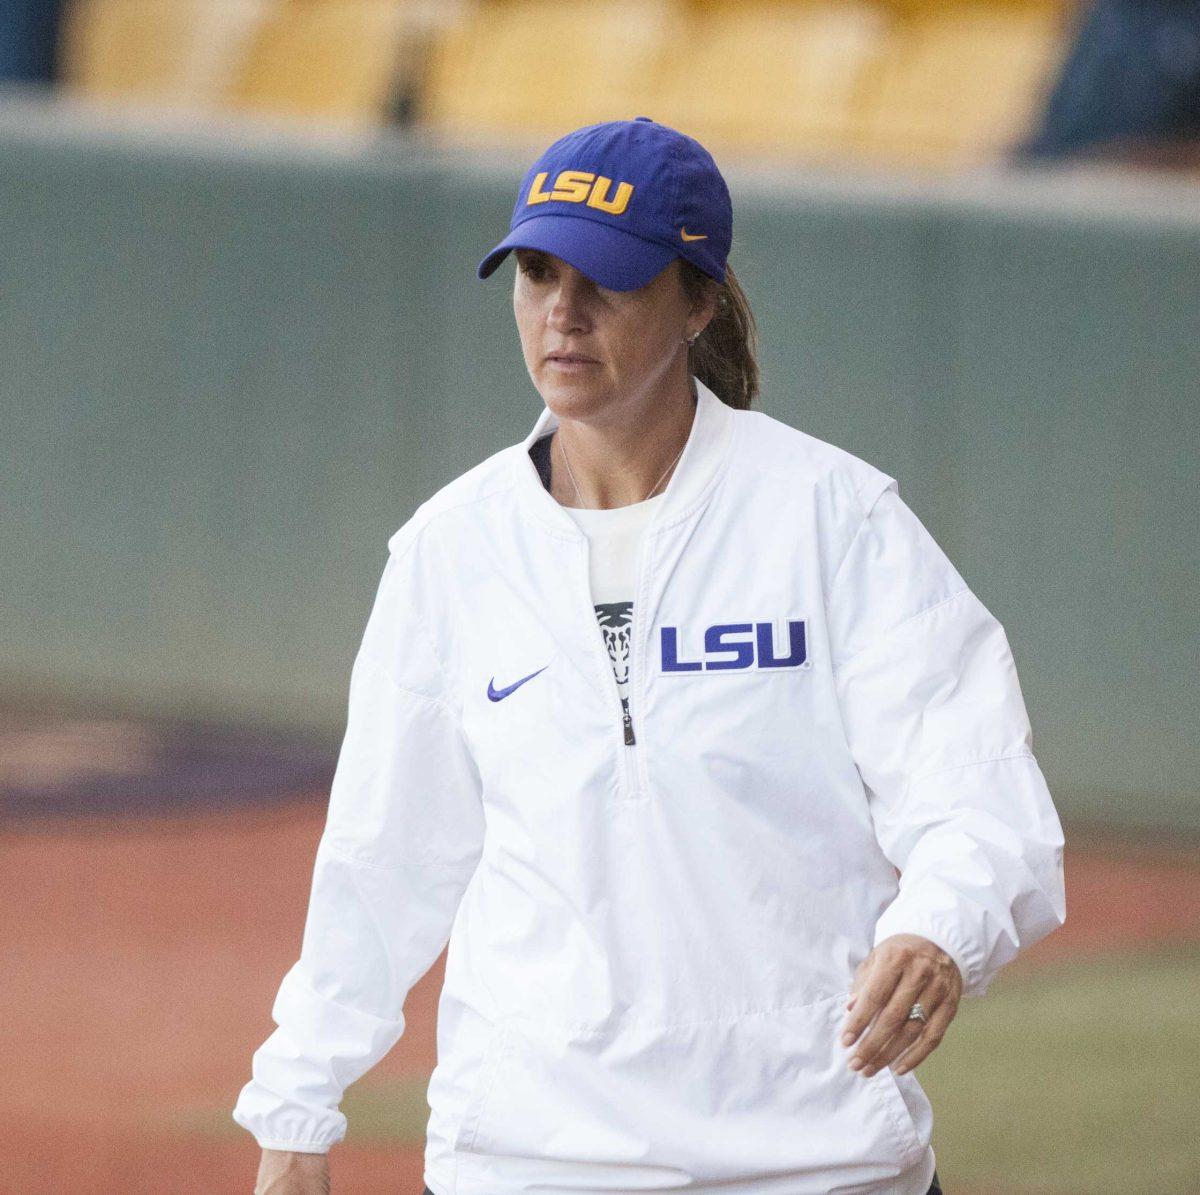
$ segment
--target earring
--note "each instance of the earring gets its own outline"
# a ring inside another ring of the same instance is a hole
[[[683,339],[689,346],[694,345],[700,333],[699,330],[690,337],[684,337]]]

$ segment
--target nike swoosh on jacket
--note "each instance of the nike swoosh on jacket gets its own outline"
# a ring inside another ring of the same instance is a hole
[[[500,689],[496,689],[494,685],[494,677],[489,680],[488,687],[488,698],[494,702],[502,700],[545,669],[539,669],[513,683]]]

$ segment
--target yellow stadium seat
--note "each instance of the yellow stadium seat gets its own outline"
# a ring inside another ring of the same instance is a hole
[[[1066,48],[1063,10],[1059,5],[1010,3],[911,4],[896,25],[894,40],[864,96],[851,145],[881,160],[917,164],[955,166],[985,159],[1013,142],[1031,119]]]
[[[714,149],[788,157],[840,150],[848,138],[865,79],[885,48],[890,17],[878,5],[850,0],[830,0],[824,3],[789,3],[782,0],[711,1],[695,5],[690,29],[673,47],[655,111],[659,119],[682,129]]]
[[[368,126],[385,122],[398,90],[414,72],[421,31],[415,7],[403,0],[277,0],[269,8],[250,41],[244,60],[226,96],[230,107],[243,111],[303,118],[331,124]]]
[[[418,119],[429,128],[467,140],[513,134],[524,137],[553,137],[589,123],[654,114],[655,83],[666,47],[681,35],[675,23],[685,6],[666,0],[508,0],[480,5],[443,30],[432,46],[426,80],[418,101]]]
[[[955,166],[986,158],[1016,140],[1044,96],[1069,35],[1072,0],[74,0],[65,11],[61,67],[66,88],[89,96],[277,114],[325,123],[375,125],[386,119],[401,95],[413,103],[422,125],[464,140],[548,139],[590,122],[647,115],[689,132],[717,152],[794,159],[836,156],[880,163]]]
[[[74,0],[64,11],[61,39],[61,73],[65,90],[94,98],[152,102],[156,105],[207,106],[215,103],[228,84],[229,74],[240,55],[244,40],[258,18],[262,0]]]

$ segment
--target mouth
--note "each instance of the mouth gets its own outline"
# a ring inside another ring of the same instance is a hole
[[[555,353],[547,355],[546,360],[548,364],[564,368],[577,368],[600,364],[596,360],[580,354],[568,353]]]

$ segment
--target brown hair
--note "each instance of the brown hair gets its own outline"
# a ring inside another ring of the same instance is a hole
[[[749,409],[759,392],[759,368],[757,360],[757,329],[753,313],[732,267],[726,264],[725,283],[719,283],[690,262],[680,258],[682,284],[689,299],[695,301],[702,299],[706,290],[715,287],[717,304],[715,315],[688,350],[689,371],[723,401],[735,409]]]

